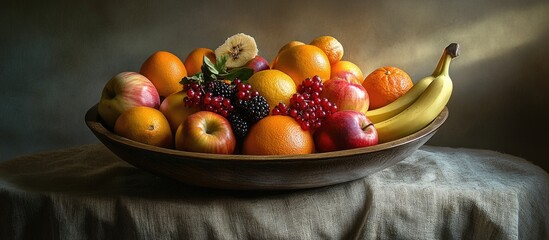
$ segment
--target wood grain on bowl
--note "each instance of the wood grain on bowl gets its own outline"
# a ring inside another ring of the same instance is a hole
[[[300,155],[270,155],[266,156],[210,154],[180,151],[152,146],[127,139],[112,132],[104,126],[97,113],[97,104],[87,111],[85,118],[86,124],[98,139],[115,154],[125,161],[137,167],[158,175],[174,179],[185,184],[204,187],[223,189],[254,190],[271,190],[302,189],[326,186],[354,180],[365,177],[395,164],[409,156],[427,141],[447,119],[449,109],[445,108],[435,120],[422,130],[401,139],[368,147],[331,152]]]

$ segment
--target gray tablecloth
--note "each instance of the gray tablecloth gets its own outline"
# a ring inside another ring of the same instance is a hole
[[[101,144],[93,144],[21,157],[0,163],[0,239],[549,239],[549,176],[544,170],[522,159],[492,151],[424,146],[402,162],[366,178],[342,184],[314,189],[272,192],[249,192],[227,191],[190,187],[140,170],[119,159]]]

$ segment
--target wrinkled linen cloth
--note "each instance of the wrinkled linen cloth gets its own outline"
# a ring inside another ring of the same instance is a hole
[[[341,184],[312,189],[268,192],[216,190],[187,186],[168,179],[150,174],[127,163],[117,157],[101,144],[93,144],[35,154],[0,162],[0,239],[549,239],[549,176],[544,170],[521,158],[487,150],[424,146],[403,161],[368,177]]]

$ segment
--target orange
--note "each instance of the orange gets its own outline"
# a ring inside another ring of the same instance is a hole
[[[319,47],[327,56],[330,62],[330,64],[333,64],[342,59],[344,52],[344,50],[342,44],[335,38],[331,36],[321,36],[312,40],[310,44]]]
[[[359,67],[355,64],[353,62],[347,61],[339,61],[331,65],[331,77],[329,78],[352,78],[346,80],[352,81],[359,84],[362,84],[364,77],[363,73]]]
[[[281,52],[286,50],[294,46],[300,45],[304,45],[305,43],[298,41],[295,40],[291,41],[286,44],[279,49],[278,54],[275,58],[270,65],[271,69],[273,68],[274,62],[276,62],[278,58],[278,56]]]
[[[197,73],[202,72],[201,68],[203,64],[203,60],[204,56],[208,57],[210,61],[211,60],[214,64],[216,61],[216,57],[214,51],[210,49],[206,48],[197,48],[192,51],[189,54],[186,58],[184,62],[184,65],[187,71],[188,76],[191,76],[196,74]]]
[[[311,78],[316,75],[317,75],[324,81],[328,80],[330,76],[330,63],[325,53],[318,47],[311,45],[303,44],[305,45],[300,45],[294,46],[280,53],[273,65],[273,69],[277,69],[289,75],[293,79],[297,86],[301,84],[304,79]]]
[[[382,107],[392,102],[407,92],[413,85],[413,83],[409,75],[404,71],[396,67],[388,66],[386,67],[382,67],[375,70],[366,77],[362,85],[368,93],[370,102],[370,109],[374,109]]]
[[[161,97],[166,97],[173,93],[181,91],[184,87],[179,83],[183,77],[187,76],[187,71],[182,61],[175,55],[169,52],[163,51],[157,51],[148,58],[141,66],[140,73],[149,79],[157,89]]]
[[[291,41],[286,44],[280,48],[278,53],[280,53],[285,50],[289,49],[291,47],[299,45],[304,45],[305,43],[298,41],[294,40],[292,41]]]
[[[185,106],[184,99],[187,95],[185,91],[180,91],[182,92],[173,93],[163,100],[159,108],[159,109],[164,115],[169,122],[172,133],[174,135],[178,127],[188,116],[201,110],[197,107],[189,107]]]
[[[150,107],[138,106],[129,109],[123,112],[115,122],[114,132],[121,136],[132,140],[151,145],[160,147],[171,148],[173,145],[173,137],[168,120],[165,117],[159,110]]]
[[[310,154],[314,152],[314,142],[311,133],[302,129],[298,123],[291,116],[275,115],[269,115],[253,125],[244,140],[242,150],[243,154],[258,155],[279,155],[302,154]]]
[[[292,96],[297,90],[295,83],[291,77],[281,71],[273,69],[266,70],[260,71],[252,75],[248,81],[251,86],[253,90],[258,91],[267,101],[269,105],[271,111],[279,103],[283,103],[289,105],[289,101]]]

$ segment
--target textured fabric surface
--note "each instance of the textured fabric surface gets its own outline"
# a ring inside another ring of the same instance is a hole
[[[339,185],[294,191],[260,192],[225,191],[190,187],[140,170],[119,159],[100,143],[21,157],[0,163],[0,239],[549,239],[549,175],[540,168],[523,159],[488,150],[462,149],[424,146],[402,162],[368,177]]]

